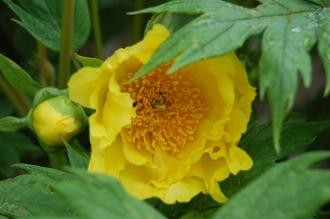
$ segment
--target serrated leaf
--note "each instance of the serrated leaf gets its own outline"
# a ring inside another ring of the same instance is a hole
[[[63,0],[22,0],[18,1],[8,0],[3,0],[8,6],[20,19],[15,21],[24,28],[35,38],[49,48],[56,51],[60,51],[61,37],[61,23],[63,12]],[[74,22],[72,43],[73,51],[79,50],[85,43],[90,33],[91,25],[88,5],[86,0],[75,1],[74,16]]]
[[[97,67],[101,66],[104,61],[96,58],[82,56],[77,54],[75,54],[74,57],[76,59],[84,66],[93,67]]]
[[[22,128],[27,126],[27,119],[25,118],[20,118],[8,116],[9,117],[0,118],[0,131],[11,132],[16,131]]]
[[[315,43],[318,26],[317,14],[314,12],[304,12],[285,16],[274,19],[265,31],[262,45],[262,54],[259,66],[260,77],[260,94],[262,98],[267,91],[270,104],[273,116],[273,126],[276,151],[280,150],[279,145],[280,133],[282,124],[285,118],[286,113],[292,106],[295,97],[298,84],[298,69],[306,86],[310,85],[312,71],[311,60],[308,52]],[[290,13],[295,10],[309,10],[310,4],[304,3],[300,1],[289,1],[278,0],[278,6],[282,13]]]
[[[8,83],[15,87],[24,93],[28,95],[33,95],[42,87],[39,83],[32,79],[30,75],[18,65],[14,62],[8,58],[1,54],[0,55],[0,71]]]
[[[155,15],[149,20],[147,24],[145,29],[145,33],[146,33],[153,28],[151,27],[155,24],[161,24],[167,28],[170,32],[174,32],[181,28],[181,27],[185,25],[195,18],[195,16],[191,15],[187,15],[168,13],[160,13],[162,14]]]
[[[71,208],[64,203],[60,198],[58,194],[54,192],[50,185],[56,181],[58,182],[64,179],[63,174],[56,170],[28,165],[23,165],[27,168],[32,168],[36,172],[42,172],[45,174],[31,174],[21,175],[14,178],[5,180],[0,182],[0,215],[5,215],[10,217],[10,218],[36,215],[40,215],[69,216],[74,216],[74,213]],[[47,175],[53,176],[53,178],[47,177]]]
[[[275,145],[279,152],[279,142],[281,129],[286,113],[291,107],[296,93],[299,70],[306,85],[310,85],[311,77],[311,61],[308,53],[316,41],[319,24],[318,22],[319,14],[323,9],[321,5],[306,1],[298,0],[264,0],[256,9],[249,9],[219,0],[210,0],[206,1],[196,0],[187,1],[183,0],[175,0],[158,6],[142,10],[136,13],[170,13],[200,15],[196,19],[189,23],[173,34],[159,48],[154,54],[149,62],[138,71],[132,80],[138,79],[155,68],[167,62],[175,60],[174,65],[169,69],[169,73],[173,73],[180,68],[201,60],[225,54],[238,48],[252,35],[260,33],[265,30],[263,42],[263,51],[260,63],[260,85],[261,97],[267,92],[273,115],[273,128]],[[328,46],[329,40],[322,40]]]
[[[89,157],[88,153],[81,147],[77,141],[76,141],[71,144],[67,142],[67,141],[63,139],[64,144],[66,148],[69,160],[71,167],[76,168],[78,168],[87,169],[90,157],[89,159]]]
[[[190,14],[195,15],[204,13],[173,34],[169,39],[164,42],[154,54],[149,62],[140,70],[136,73],[132,80],[136,79],[143,76],[154,68],[159,66],[164,63],[176,59],[176,63],[168,71],[173,72],[186,65],[190,64],[199,60],[208,58],[229,52],[243,44],[245,39],[249,36],[261,32],[265,26],[264,22],[255,16],[255,12],[223,1],[214,1],[216,0],[202,2],[197,0],[189,1],[180,0],[170,2],[160,6],[143,10],[140,12],[155,12],[153,13],[168,12]],[[232,40],[228,41],[229,37]]]
[[[330,152],[312,152],[291,160],[277,165],[268,171],[236,195],[225,205],[217,212],[213,219],[265,219],[279,219],[312,218],[313,214],[324,204],[330,200],[330,172],[325,170],[315,169],[312,166],[330,158]]]
[[[270,124],[254,125],[251,126],[241,140],[239,146],[249,154],[254,162],[252,169],[246,172],[242,172],[235,176],[232,176],[222,183],[221,187],[226,196],[231,196],[260,176],[267,170],[275,165],[276,161],[293,153],[301,152],[314,141],[319,134],[329,128],[330,128],[330,121],[320,122],[288,121],[290,122],[285,123],[281,134],[282,136],[281,140],[282,150],[280,155],[275,152],[272,139],[273,139],[272,132]]]
[[[61,193],[69,205],[83,218],[88,219],[92,219],[96,218],[100,219],[117,218],[151,219],[164,218],[161,214],[145,203],[130,196],[126,193],[118,182],[109,176],[93,174],[86,175],[80,173],[80,177],[76,180],[61,183],[55,186],[55,190]]]
[[[319,34],[318,38],[319,38],[318,50],[323,62],[326,74],[326,81],[327,79],[326,85],[325,94],[328,95],[330,91],[330,8],[325,8],[320,14],[320,19],[319,17],[320,23],[320,27]]]

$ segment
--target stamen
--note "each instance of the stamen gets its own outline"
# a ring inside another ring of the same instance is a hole
[[[166,72],[170,65],[170,63],[156,69],[152,72],[138,80],[132,83],[122,83],[121,88],[123,92],[129,92],[134,101],[133,107],[135,107],[137,116],[133,120],[130,126],[124,128],[124,135],[127,141],[135,145],[138,150],[145,150],[150,153],[154,153],[156,147],[160,148],[174,156],[181,151],[186,144],[194,139],[194,135],[200,121],[207,109],[207,107],[200,90],[186,75],[186,73],[182,71],[169,75]],[[135,74],[131,73],[129,79]]]

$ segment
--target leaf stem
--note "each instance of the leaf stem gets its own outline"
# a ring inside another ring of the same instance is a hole
[[[40,73],[41,84],[45,87],[49,86],[53,86],[54,78],[54,69],[50,62],[49,62],[47,53],[47,49],[42,43],[38,42],[37,41],[37,45],[39,61],[38,66]]]
[[[47,156],[48,155],[51,167],[58,169],[63,169],[64,166],[68,164],[67,157],[65,150],[64,149],[56,152],[52,152],[52,153],[47,152]]]
[[[103,53],[103,49],[102,36],[100,26],[99,10],[98,5],[98,0],[91,0],[91,10],[93,26],[93,31],[95,43],[96,51],[96,57],[100,59],[102,58]]]
[[[7,82],[3,77],[0,71],[0,88],[7,97],[14,107],[19,115],[23,117],[24,116],[29,112],[31,105],[31,103],[27,96],[26,96],[19,91],[15,88],[7,83]]]
[[[67,156],[65,150],[65,148],[62,149],[55,152],[47,152],[47,153],[49,160],[50,166],[52,167],[60,170],[63,169],[64,166],[68,164],[68,161]]]
[[[60,88],[65,88],[70,74],[71,54],[72,41],[73,27],[74,5],[74,0],[65,0],[64,3],[64,12],[62,21],[61,38],[61,47],[59,65],[58,86]]]
[[[134,15],[133,26],[133,30],[132,37],[133,43],[134,43],[140,40],[142,36],[143,22],[144,14],[136,14],[138,15]],[[145,0],[135,0],[135,10],[137,11],[143,9],[145,5]]]
[[[68,162],[65,147],[63,146],[51,146],[46,144],[42,141],[39,139],[38,138],[40,146],[43,148],[47,155],[49,159],[49,163],[51,167],[58,169],[63,169],[64,166],[68,164]]]

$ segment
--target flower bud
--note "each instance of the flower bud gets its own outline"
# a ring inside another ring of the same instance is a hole
[[[36,106],[32,113],[32,125],[35,132],[41,141],[49,145],[63,145],[62,138],[68,141],[71,139],[81,131],[83,126],[84,114],[81,107],[72,102],[68,97],[64,96],[56,96],[58,97],[53,97],[42,102]]]

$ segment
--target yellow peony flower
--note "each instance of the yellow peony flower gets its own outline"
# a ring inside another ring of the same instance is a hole
[[[81,122],[83,115],[80,107],[76,105],[67,98],[69,97],[62,96],[58,96],[49,99],[37,105],[32,114],[32,126],[38,137],[41,141],[49,145],[63,145],[62,139],[69,140],[81,131],[82,127],[82,122]]]
[[[237,145],[242,133],[245,132],[251,111],[251,103],[255,96],[255,89],[249,85],[245,69],[237,58],[234,53],[219,57],[198,62],[182,69],[171,75],[165,74],[171,63],[166,64],[156,69],[147,75],[132,83],[126,83],[149,59],[162,42],[170,35],[169,31],[161,25],[157,24],[146,35],[142,41],[130,47],[118,50],[98,68],[84,67],[71,77],[69,84],[69,93],[71,99],[85,106],[96,110],[90,118],[90,137],[92,149],[89,171],[99,172],[113,176],[119,180],[130,194],[141,199],[157,197],[166,203],[187,202],[198,193],[209,193],[218,203],[227,201],[218,184],[232,174],[236,174],[241,170],[249,170],[253,163],[249,156],[241,149]]]

